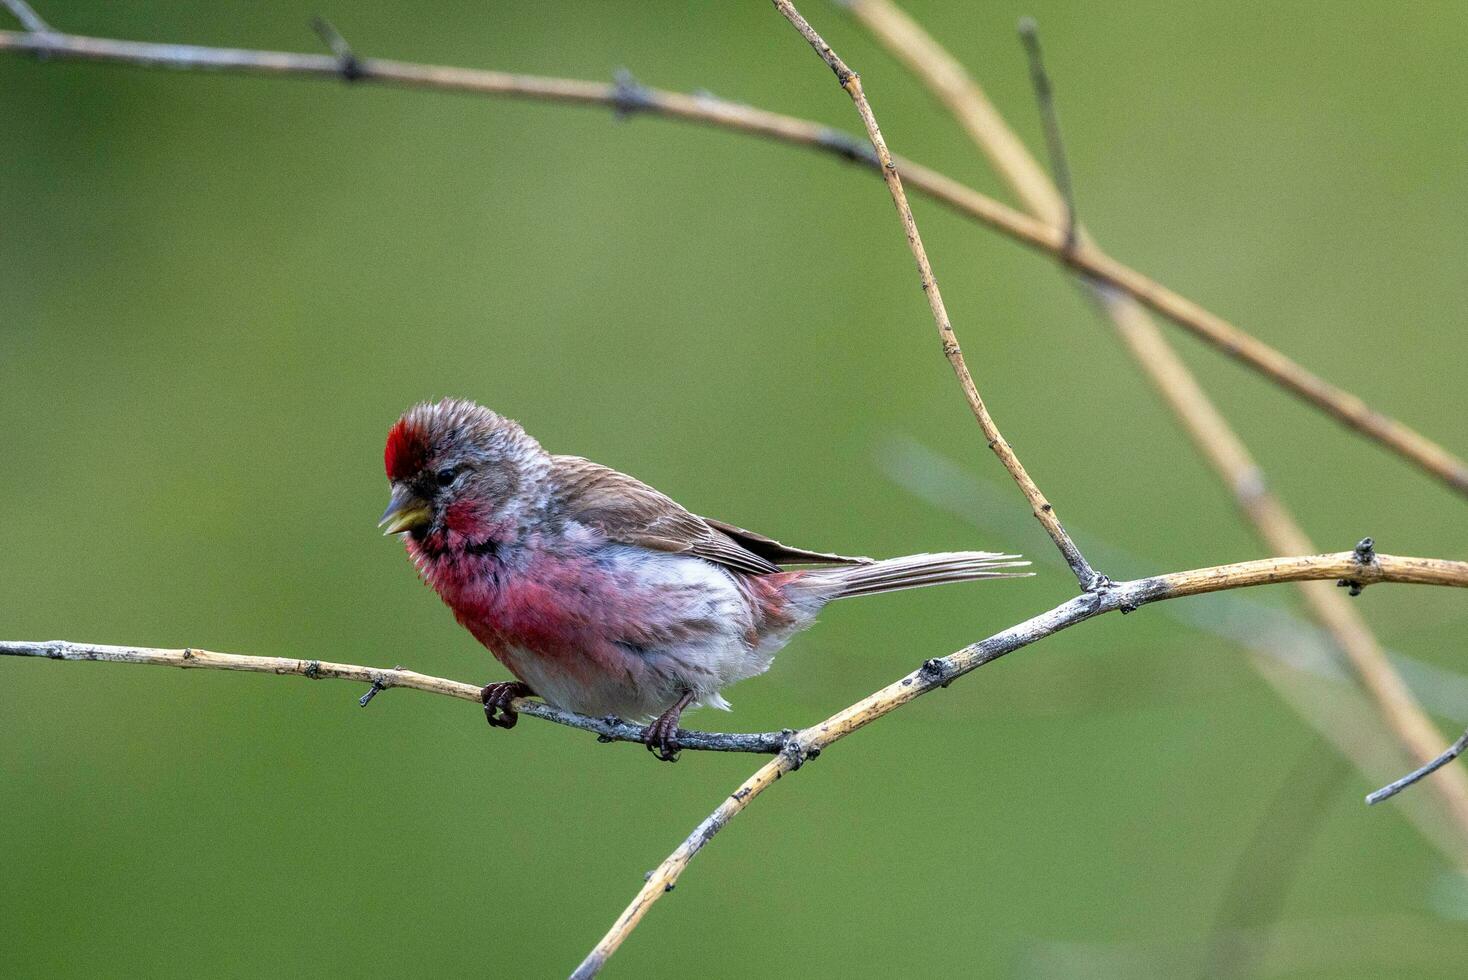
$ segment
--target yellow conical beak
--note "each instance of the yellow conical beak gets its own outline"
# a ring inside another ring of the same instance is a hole
[[[406,488],[400,487],[394,490],[389,504],[378,523],[385,536],[400,533],[425,526],[431,521],[432,513],[429,505]]]

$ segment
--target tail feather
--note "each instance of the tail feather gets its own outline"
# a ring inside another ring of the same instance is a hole
[[[921,554],[889,559],[861,565],[809,573],[809,585],[835,587],[830,599],[860,596],[947,583],[999,578],[1025,577],[1034,573],[1005,571],[1031,564],[1015,555],[984,552],[952,552],[932,554]]]

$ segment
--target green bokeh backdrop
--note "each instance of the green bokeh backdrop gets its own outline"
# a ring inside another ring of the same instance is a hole
[[[1049,545],[985,448],[942,358],[888,198],[873,176],[808,152],[655,118],[315,81],[184,74],[0,58],[0,498],[7,506],[0,634],[395,664],[480,683],[501,674],[372,526],[386,496],[379,455],[388,424],[414,400],[463,394],[518,418],[549,447],[625,468],[697,509],[807,546],[877,554],[980,546],[1046,556]],[[1369,777],[1348,769],[1318,798],[1286,802],[1284,824],[1307,824],[1292,867],[1248,857],[1283,783],[1320,743],[1229,643],[1152,609],[1068,632],[983,671],[855,736],[770,793],[715,841],[612,963],[612,976],[1169,975],[1198,970],[1242,880],[1249,937],[1277,942],[1259,970],[1290,976],[1461,975],[1468,905],[1442,857],[1393,806],[1363,808]],[[558,974],[571,969],[673,845],[755,766],[752,758],[687,754],[677,767],[538,721],[491,733],[468,704],[396,691],[360,711],[352,686],[262,676],[0,660],[0,975]],[[1032,146],[1040,143],[1013,22],[1034,13],[1056,76],[1084,219],[1114,252],[1458,450],[1468,448],[1465,238],[1468,221],[1468,96],[1462,4],[913,3],[909,8],[960,53]],[[1130,551],[1121,576],[1255,557],[1263,552],[1109,332],[1050,263],[921,199],[917,212],[970,364],[998,421],[1085,547],[1104,542]],[[364,54],[599,79],[625,65],[650,85],[711,92],[855,130],[856,117],[828,73],[766,3],[213,3],[45,4],[58,28],[128,38],[314,51],[307,15],[325,12]],[[1342,549],[1369,532],[1390,552],[1465,555],[1464,501],[1190,341],[1180,345],[1323,548]],[[917,665],[1065,599],[1073,584],[1049,563],[1028,581],[907,593],[835,607],[762,678],[732,690],[735,714],[694,713],[692,725],[759,730],[814,722]],[[834,5],[809,0],[806,12],[863,77],[892,147],[1001,196],[998,182],[928,95]],[[1444,668],[1462,667],[1468,605],[1444,591],[1374,588],[1360,601],[1393,648]],[[993,486],[967,520],[893,480],[893,446],[915,441]],[[1282,589],[1252,598],[1294,608]]]

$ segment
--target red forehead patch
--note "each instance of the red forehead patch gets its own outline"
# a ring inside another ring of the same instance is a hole
[[[426,448],[421,432],[406,419],[400,419],[389,432],[384,454],[385,467],[388,478],[394,481],[407,479],[422,469],[426,461]]]

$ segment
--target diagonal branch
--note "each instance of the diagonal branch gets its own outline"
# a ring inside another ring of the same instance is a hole
[[[1268,488],[1262,468],[1153,321],[1133,299],[1087,283],[1093,297],[1112,322],[1121,340],[1169,405],[1200,452],[1215,470],[1262,541],[1277,554],[1304,553],[1316,548],[1286,505]],[[891,0],[852,0],[851,11],[896,56],[930,87],[966,130],[1029,209],[1052,226],[1067,221],[1064,198],[959,62]],[[1386,657],[1364,618],[1342,593],[1318,582],[1299,587],[1312,616],[1328,631],[1385,722],[1413,761],[1422,763],[1436,756],[1442,737]],[[1457,769],[1432,783],[1462,837],[1468,841],[1468,776]],[[1083,249],[1098,252],[1083,229],[1077,231]]]
[[[0,31],[0,52],[31,53],[56,61],[71,60],[378,83],[433,90],[544,101],[549,103],[608,106],[625,115],[640,112],[723,128],[817,150],[876,169],[879,165],[870,148],[844,133],[819,124],[703,95],[690,95],[623,83],[605,83],[376,59],[343,60],[338,56],[127,41],[53,33]],[[1071,249],[1059,221],[1036,220],[929,168],[897,156],[892,158],[907,185],[944,205],[1125,294],[1353,430],[1394,453],[1468,497],[1468,464],[1415,430],[1375,410],[1356,395],[1336,387],[1238,327],[1082,241]],[[944,73],[958,64],[944,53],[951,65],[932,57],[925,62],[936,73]],[[864,17],[878,9],[868,0],[850,0]],[[1011,134],[1008,146],[1025,152]],[[964,124],[986,125],[981,116]]]
[[[45,34],[54,33],[54,29],[30,7],[26,0],[3,0],[3,4],[28,32]]]
[[[827,747],[918,698],[994,660],[1082,622],[1113,611],[1129,612],[1149,603],[1227,590],[1288,582],[1352,579],[1364,585],[1386,582],[1416,583],[1468,588],[1468,562],[1375,555],[1376,562],[1362,565],[1355,550],[1341,553],[1266,559],[1187,571],[1112,584],[1094,592],[1084,594],[945,657],[926,661],[920,668],[816,724],[796,732],[786,748],[743,783],[662,862],[613,926],[574,972],[574,978],[592,978],[632,932],[654,903],[673,887],[691,860],[728,822],[781,777],[820,755]]]
[[[1392,797],[1451,762],[1468,749],[1468,730],[1439,755],[1413,772],[1368,795],[1365,799],[1368,804],[1374,804]]]
[[[0,641],[0,656],[33,657],[64,661],[98,661],[273,674],[318,679],[340,679],[371,685],[371,693],[391,688],[405,688],[482,704],[482,687],[398,668],[387,669],[309,659],[266,657],[212,652],[195,648],[173,650],[54,641]],[[510,703],[514,712],[595,734],[603,742],[644,742],[646,728],[611,718],[591,718],[535,700],[519,698]],[[715,733],[679,730],[677,736],[682,748],[724,752],[778,753],[788,741],[790,732],[754,733]]]
[[[1029,502],[1032,510],[1067,562],[1083,590],[1090,591],[1106,585],[1106,578],[1093,570],[1065,530],[1054,509],[1032,479],[990,415],[967,366],[935,278],[899,174],[862,87],[860,76],[847,66],[788,0],[774,0],[774,6],[796,29],[832,70],[843,90],[850,96],[867,132],[901,222],[947,359],[960,383],[964,395],[989,444]]]

